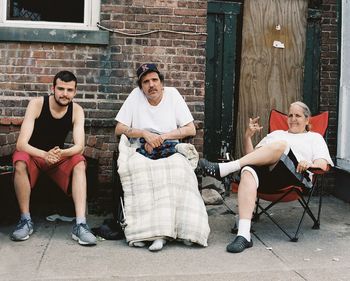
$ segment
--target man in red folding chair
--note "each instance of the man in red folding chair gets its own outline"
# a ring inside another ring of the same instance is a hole
[[[326,171],[329,165],[333,165],[326,143],[321,135],[315,132],[311,132],[309,123],[311,115],[310,110],[307,105],[299,101],[290,104],[287,121],[288,125],[288,131],[280,130],[274,131],[261,140],[254,149],[251,137],[257,132],[261,131],[262,127],[258,124],[259,117],[250,120],[249,124],[244,137],[244,144],[245,156],[239,159],[225,163],[213,163],[203,159],[199,160],[199,165],[204,175],[213,177],[220,179],[230,174],[241,170],[241,178],[238,190],[238,201],[239,215],[238,232],[236,238],[227,247],[227,252],[238,253],[254,245],[250,236],[251,221],[257,195],[257,191],[270,192],[279,190],[289,185],[301,185],[306,188],[310,188],[312,184],[310,178],[313,176],[306,170],[310,168],[319,168]]]

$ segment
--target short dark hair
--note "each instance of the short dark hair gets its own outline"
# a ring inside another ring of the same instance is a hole
[[[67,82],[74,81],[75,83],[75,87],[77,87],[77,79],[75,75],[71,72],[66,70],[62,71],[61,71],[56,74],[53,80],[53,87],[55,87],[58,79],[62,80],[63,82]]]

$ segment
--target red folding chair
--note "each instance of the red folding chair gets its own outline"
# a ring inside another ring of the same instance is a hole
[[[314,224],[312,228],[315,229],[320,229],[320,216],[322,204],[323,188],[323,176],[326,172],[320,169],[313,169],[311,170],[314,174],[313,179],[313,185],[311,189],[307,190],[300,186],[287,186],[281,190],[279,190],[275,193],[269,194],[258,192],[257,196],[256,209],[252,220],[258,220],[261,214],[265,214],[280,229],[288,236],[290,240],[294,242],[298,241],[298,234],[306,213],[312,219]],[[288,233],[286,229],[279,224],[275,218],[270,215],[268,211],[276,204],[282,202],[288,202],[295,201],[297,200],[303,208],[303,212],[298,224],[295,234]],[[277,130],[288,130],[287,115],[273,109],[270,114],[269,125],[269,132]],[[310,117],[311,131],[318,132],[324,137],[328,126],[328,112],[324,112]],[[317,188],[319,189],[319,201],[317,218],[311,210],[309,204],[312,196]],[[260,199],[271,202],[268,206],[262,207]],[[331,168],[328,164],[328,170]]]

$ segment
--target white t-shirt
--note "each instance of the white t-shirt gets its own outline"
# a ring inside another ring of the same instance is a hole
[[[172,87],[164,87],[163,97],[159,104],[155,106],[151,105],[148,101],[141,89],[137,86],[129,95],[116,116],[115,120],[133,128],[146,130],[160,133],[166,133],[183,126],[193,121],[194,120],[188,107],[184,100],[176,88]]]
[[[333,162],[331,159],[327,145],[323,137],[319,133],[313,132],[308,132],[296,134],[290,133],[288,131],[280,130],[276,130],[269,134],[258,143],[256,147],[260,147],[275,141],[283,140],[287,142],[299,162],[302,160],[306,160],[312,162],[317,159],[324,159],[332,166],[334,166]]]

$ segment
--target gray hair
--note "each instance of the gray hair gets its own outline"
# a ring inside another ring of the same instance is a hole
[[[304,103],[300,101],[296,101],[296,102],[291,103],[291,105],[289,106],[296,105],[302,108],[304,116],[307,118],[310,118],[311,116],[311,112],[308,106]],[[310,131],[311,127],[311,126],[312,125],[308,124],[305,129],[308,131]]]

